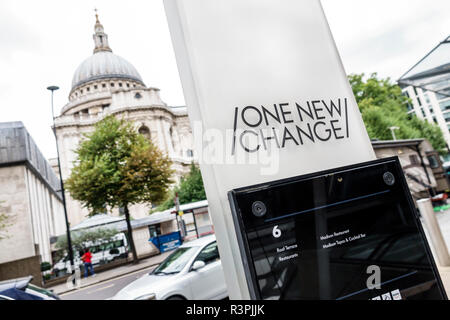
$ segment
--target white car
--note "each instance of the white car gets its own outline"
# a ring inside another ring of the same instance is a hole
[[[186,299],[190,300],[211,299],[225,299],[228,295],[215,236],[211,235],[184,244],[178,248],[169,256],[155,269],[150,273],[145,275],[131,283],[116,294],[112,300],[179,300]]]

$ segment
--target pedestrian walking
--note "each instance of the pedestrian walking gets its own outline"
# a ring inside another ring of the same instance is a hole
[[[85,252],[81,258],[84,264],[84,274],[86,279],[88,276],[88,269],[91,274],[91,275],[94,276],[95,276],[94,270],[92,264],[92,255],[88,247],[85,251]]]

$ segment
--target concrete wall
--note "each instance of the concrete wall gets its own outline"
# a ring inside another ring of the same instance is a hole
[[[34,239],[34,243],[39,244],[41,259],[48,262],[52,263],[50,237],[63,235],[65,232],[65,222],[62,202],[47,188],[45,184],[26,167],[26,181],[31,218]]]
[[[33,140],[21,122],[7,122],[3,123],[0,123],[0,165],[8,165],[21,162],[28,162],[29,166],[48,184],[49,188],[56,192],[60,190],[60,183],[51,166],[42,154]]]
[[[10,224],[5,231],[6,235],[5,239],[0,240],[0,263],[23,259],[37,255],[41,255],[42,261],[52,262],[51,254],[50,237],[64,234],[65,228],[65,224],[62,203],[55,194],[48,189],[47,185],[42,182],[25,164],[21,165],[6,167],[0,167],[0,211],[10,217]],[[35,253],[35,244],[39,245],[39,251]]]
[[[0,168],[0,211],[10,217],[9,221],[11,225],[7,227],[5,231],[7,238],[0,240],[0,264],[16,260],[20,260],[26,258],[34,256],[37,254],[35,251],[32,223],[30,212],[29,198],[26,181],[26,167],[22,165],[21,166],[5,167]]]
[[[32,283],[38,286],[42,286],[43,281],[41,272],[40,267],[40,256],[33,256],[26,258],[22,259],[0,264],[0,281],[29,276],[32,275],[33,277]]]

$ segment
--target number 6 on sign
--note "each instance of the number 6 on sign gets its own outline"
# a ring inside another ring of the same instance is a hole
[[[277,225],[275,226],[274,227],[272,233],[274,238],[279,238],[281,235],[281,231],[278,227],[278,225]]]

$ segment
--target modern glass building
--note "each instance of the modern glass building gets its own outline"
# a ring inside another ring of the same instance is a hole
[[[412,103],[408,105],[408,113],[414,113],[418,117],[437,124],[441,129],[450,151],[450,36],[441,42],[423,58],[404,74],[398,81],[405,95],[411,99]]]

